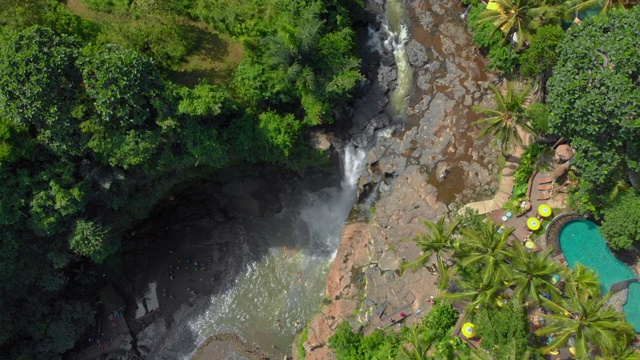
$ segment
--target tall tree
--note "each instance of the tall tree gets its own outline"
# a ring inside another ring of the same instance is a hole
[[[443,257],[445,253],[452,255],[456,250],[458,246],[458,241],[455,237],[455,232],[460,222],[456,221],[450,223],[446,223],[446,219],[443,215],[437,222],[425,221],[423,223],[426,228],[430,231],[426,234],[420,235],[413,239],[420,248],[422,252],[421,256],[410,262],[404,263],[400,266],[403,271],[407,269],[414,271],[424,266],[430,257],[435,254],[441,283],[447,284],[447,273]]]
[[[554,285],[552,281],[552,277],[561,273],[557,263],[550,261],[549,257],[553,249],[548,249],[542,253],[535,253],[529,252],[517,241],[509,255],[511,272],[509,282],[515,286],[514,292],[514,296],[518,301],[522,302],[530,298],[539,304],[541,301],[540,297],[542,293],[550,294],[554,299],[560,295],[559,291]]]
[[[576,152],[573,162],[580,175],[580,182],[576,193],[571,196],[574,206],[582,212],[590,211],[597,214],[607,201],[607,194],[613,185],[622,179],[634,183],[634,174],[640,173],[640,105],[640,88],[637,84],[640,80],[640,49],[636,44],[640,42],[640,34],[637,30],[637,25],[640,21],[640,6],[627,11],[611,11],[606,17],[589,19],[568,33],[559,47],[559,58],[549,82],[549,94],[547,102],[550,115],[549,124],[552,131],[571,140]]]
[[[630,324],[624,321],[625,315],[617,312],[608,304],[610,294],[604,297],[585,297],[581,294],[576,292],[574,287],[568,286],[565,291],[565,296],[554,300],[543,299],[544,306],[551,310],[551,313],[541,315],[547,320],[545,326],[535,332],[540,336],[553,336],[553,340],[541,350],[545,352],[562,347],[568,342],[569,338],[574,337],[576,350],[580,358],[588,358],[591,347],[595,347],[605,356],[618,353],[626,348],[633,337],[633,330]]]
[[[508,265],[505,261],[509,256],[507,245],[510,236],[514,230],[513,228],[506,228],[499,232],[499,226],[491,221],[485,221],[479,229],[463,229],[462,231],[464,238],[463,242],[464,246],[462,258],[460,264],[465,267],[469,267],[475,271],[476,269],[482,277],[486,279],[490,279],[497,278],[501,280],[506,280],[510,271]]]

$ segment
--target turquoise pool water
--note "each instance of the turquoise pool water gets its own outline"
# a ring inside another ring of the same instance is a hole
[[[577,262],[595,270],[600,279],[603,293],[607,293],[612,284],[629,279],[636,278],[635,273],[626,265],[615,257],[608,248],[596,225],[589,220],[575,220],[565,224],[560,233],[559,239],[560,245],[569,266],[573,268]],[[628,301],[624,307],[624,311],[627,316],[627,321],[633,325],[636,332],[640,332],[640,284],[632,283],[629,287]]]

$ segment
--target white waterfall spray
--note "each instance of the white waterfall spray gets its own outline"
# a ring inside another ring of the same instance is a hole
[[[343,173],[342,184],[343,190],[352,193],[347,195],[350,197],[355,196],[355,191],[361,174],[364,168],[365,164],[366,152],[360,148],[356,148],[353,144],[349,143],[344,149],[342,160],[342,169]]]

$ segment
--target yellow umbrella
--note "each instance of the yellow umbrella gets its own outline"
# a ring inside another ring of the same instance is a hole
[[[461,331],[464,336],[468,338],[471,338],[475,336],[474,325],[474,324],[467,322],[462,327]]]
[[[503,12],[502,6],[498,2],[491,0],[490,0],[487,5],[486,8],[488,10],[494,11],[498,11]]]
[[[530,230],[535,231],[539,229],[541,225],[539,220],[536,218],[532,217],[527,220],[527,225]]]
[[[541,204],[538,208],[538,213],[543,217],[548,217],[552,214],[552,210],[549,205],[545,204]]]
[[[530,240],[527,240],[525,243],[525,247],[528,249],[534,249],[536,246],[534,242]]]

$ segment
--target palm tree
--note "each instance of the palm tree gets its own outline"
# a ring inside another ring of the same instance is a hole
[[[499,299],[499,297],[506,288],[502,280],[497,276],[487,277],[477,274],[469,280],[465,280],[457,276],[453,287],[440,294],[440,298],[450,301],[467,301],[465,310],[468,314],[475,309],[484,306],[494,306]]]
[[[514,293],[514,297],[521,302],[528,298],[530,298],[539,304],[541,302],[540,297],[540,293],[549,293],[553,298],[560,297],[560,291],[556,288],[552,282],[553,275],[557,275],[561,272],[557,263],[547,260],[553,249],[549,249],[542,253],[530,253],[517,241],[512,250],[510,258],[511,262],[511,277],[509,281],[510,285],[515,285]]]
[[[506,228],[499,231],[499,227],[492,221],[487,221],[478,229],[463,229],[462,232],[465,237],[463,253],[464,253],[460,264],[465,267],[481,267],[480,275],[484,278],[491,278],[496,276],[503,280],[510,271],[508,265],[505,261],[508,257],[509,253],[506,247],[508,239],[515,229],[511,228]]]
[[[579,263],[574,267],[570,272],[566,280],[565,289],[565,293],[570,293],[585,300],[597,297],[601,294],[600,283],[598,276],[593,269],[591,269]]]
[[[491,0],[497,5],[497,9],[488,9],[483,12],[481,22],[489,22],[496,26],[494,33],[498,31],[502,32],[505,40],[511,40],[515,43],[516,49],[520,49],[525,43],[530,43],[532,36],[541,25],[552,23],[556,21],[561,12],[559,8],[544,5],[539,6],[540,2],[533,0]]]
[[[591,9],[601,9],[599,15],[601,16],[607,13],[611,10],[615,8],[629,8],[640,3],[640,1],[636,0],[569,0],[564,3],[564,7],[568,9],[566,12],[570,14],[576,14],[576,18],[579,11]]]
[[[572,292],[572,288],[568,288],[569,292],[566,293],[566,297],[553,301],[543,298],[543,304],[554,312],[541,315],[547,320],[547,324],[535,333],[540,336],[552,335],[553,340],[541,351],[546,352],[566,345],[570,337],[575,337],[575,347],[579,358],[588,358],[591,346],[597,347],[604,357],[609,358],[611,354],[617,354],[627,347],[634,334],[631,325],[624,321],[625,315],[615,311],[608,303],[611,293],[604,297],[592,298],[585,298]]]
[[[602,357],[598,356],[597,355],[596,360],[640,360],[640,353],[635,350],[631,348],[627,348],[622,350],[618,353],[613,354],[609,354],[607,358],[606,359]]]
[[[531,91],[531,86],[526,86],[520,92],[516,89],[513,83],[507,81],[506,88],[506,93],[504,94],[494,85],[490,83],[490,87],[494,93],[495,109],[477,106],[471,108],[476,112],[485,116],[485,118],[475,122],[483,128],[478,136],[483,137],[491,134],[500,144],[503,155],[507,154],[510,145],[517,145],[523,142],[521,134],[522,130],[533,134],[533,130],[528,123],[525,103]]]
[[[428,358],[426,354],[432,344],[432,341],[427,341],[422,335],[418,329],[418,326],[414,326],[410,328],[410,340],[409,344],[404,344],[400,346],[396,359],[401,360],[425,360]]]
[[[437,222],[427,221],[422,222],[429,231],[428,234],[420,235],[413,239],[422,251],[422,255],[413,261],[401,264],[401,271],[409,269],[415,271],[424,266],[432,254],[435,254],[441,283],[448,284],[448,273],[446,270],[443,257],[443,254],[447,252],[451,253],[457,250],[459,244],[453,235],[460,221],[455,221],[448,224],[445,223],[445,217],[443,216]]]

